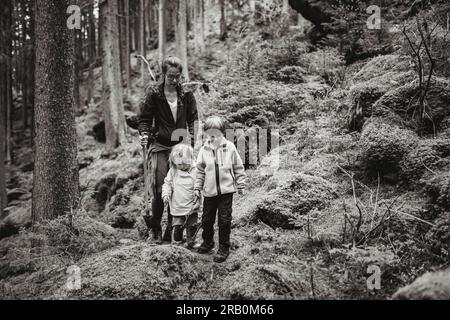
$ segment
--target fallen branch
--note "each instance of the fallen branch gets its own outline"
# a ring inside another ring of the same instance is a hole
[[[437,226],[436,225],[428,221],[422,219],[411,214],[407,213],[397,210],[391,210],[394,212],[402,214],[407,216],[411,218],[421,222],[429,225],[433,227]]]

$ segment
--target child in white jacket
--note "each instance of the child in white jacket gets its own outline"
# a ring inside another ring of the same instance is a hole
[[[195,192],[198,197],[202,191],[204,196],[202,222],[203,232],[203,244],[198,248],[199,253],[207,253],[214,248],[214,227],[216,216],[218,216],[219,242],[219,248],[214,258],[214,262],[222,262],[226,260],[229,254],[232,213],[232,208],[233,194],[237,192],[242,193],[245,187],[246,176],[244,166],[240,156],[234,144],[225,138],[226,123],[224,118],[219,117],[210,117],[205,121],[204,130],[208,139],[199,152],[197,162],[197,176],[195,186]]]
[[[194,156],[192,147],[186,144],[178,144],[173,148],[169,158],[170,169],[165,179],[162,189],[162,198],[165,205],[169,204],[171,214],[173,218],[172,224],[173,228],[172,235],[172,244],[181,244],[183,239],[183,231],[186,227],[187,248],[193,248],[195,241],[194,236],[198,218],[198,212],[200,208],[200,199],[196,197],[194,190],[194,186],[196,179],[196,169],[194,165]]]

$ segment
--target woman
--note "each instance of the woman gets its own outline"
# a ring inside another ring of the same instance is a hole
[[[163,241],[171,241],[171,215],[168,211],[168,225],[162,238],[161,220],[164,209],[164,204],[162,198],[162,186],[169,169],[169,156],[172,147],[187,138],[187,130],[185,135],[180,137],[180,129],[189,130],[192,143],[194,139],[194,124],[198,119],[196,101],[192,92],[185,92],[181,84],[181,80],[183,69],[181,60],[175,57],[168,57],[162,63],[162,83],[149,87],[140,105],[139,128],[141,144],[148,147],[148,158],[150,162],[150,179],[152,203],[152,223],[148,226],[152,231],[152,238],[157,244]]]

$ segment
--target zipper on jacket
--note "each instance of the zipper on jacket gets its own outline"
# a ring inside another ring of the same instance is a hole
[[[215,168],[216,187],[217,189],[218,195],[221,195],[220,183],[219,170],[219,166],[217,162],[216,154],[215,150],[212,150],[214,158]]]

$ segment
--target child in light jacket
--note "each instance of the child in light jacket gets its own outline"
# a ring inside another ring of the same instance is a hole
[[[246,176],[242,160],[234,144],[225,138],[226,123],[225,119],[218,117],[211,117],[206,120],[203,128],[207,138],[207,140],[200,150],[197,159],[197,174],[195,186],[195,193],[198,198],[202,191],[204,199],[203,206],[202,224],[203,232],[203,242],[197,251],[200,253],[209,253],[214,247],[214,227],[216,216],[218,214],[219,244],[219,248],[214,258],[214,262],[222,262],[226,260],[229,254],[232,211],[233,194],[237,192],[242,193],[245,187]]]
[[[181,244],[183,239],[183,230],[186,229],[187,248],[193,248],[195,241],[194,237],[198,218],[198,213],[200,206],[200,198],[196,198],[194,191],[194,186],[196,178],[196,171],[193,151],[192,147],[186,144],[178,144],[173,148],[169,157],[170,168],[163,185],[162,190],[162,198],[165,205],[169,205],[171,214],[173,217],[172,224],[173,228],[172,235],[172,244]]]

